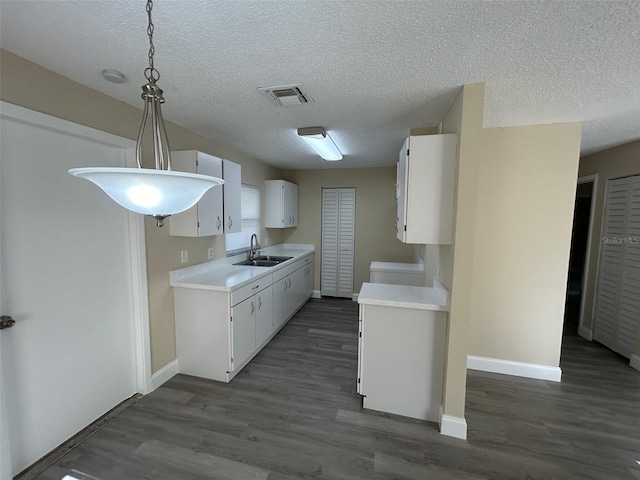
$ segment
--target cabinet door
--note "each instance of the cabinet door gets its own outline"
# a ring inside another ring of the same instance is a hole
[[[284,212],[283,208],[284,188],[283,181],[279,180],[267,180],[265,183],[265,228],[285,228],[285,223]]]
[[[223,187],[213,187],[207,191],[196,205],[198,212],[197,225],[199,237],[217,235],[223,233]],[[218,158],[199,152],[197,154],[196,173],[215,177],[222,178],[222,160]]]
[[[286,227],[294,227],[298,226],[298,186],[288,182],[284,182],[284,218]]]
[[[222,222],[223,218],[223,187],[213,187],[207,191],[196,205],[184,212],[169,217],[170,235],[177,236],[199,237],[223,234]],[[172,169],[177,171],[202,174],[222,178],[222,160],[216,157],[192,150],[190,151],[172,151]]]
[[[232,307],[231,334],[232,349],[231,353],[232,361],[232,371],[238,367],[255,351],[256,345],[256,306],[255,295]]]
[[[274,331],[273,316],[273,294],[272,296],[273,288],[271,285],[254,296],[256,305],[256,347],[260,346]]]
[[[402,241],[405,242],[406,226],[406,220],[405,213],[407,198],[407,186],[406,188],[407,181],[406,177],[407,173],[407,166],[409,147],[409,138],[407,138],[400,151],[399,156],[399,160],[397,164],[397,180],[396,193],[397,207],[396,230],[397,238]]]
[[[273,285],[272,298],[273,303],[272,307],[273,317],[273,330],[278,330],[284,322],[287,316],[287,309],[288,277],[285,277]]]
[[[305,287],[304,288],[304,294],[303,301],[310,297],[313,293],[314,281],[314,276],[313,261],[305,267],[306,270],[304,282]]]
[[[444,135],[426,135],[409,137],[408,148],[401,151],[399,168],[405,162],[404,206],[399,198],[399,217],[401,221],[398,238],[404,242],[415,244],[452,244],[452,234],[455,172],[457,137],[454,133]]]
[[[224,233],[235,233],[241,231],[241,166],[228,160],[223,160],[223,176],[225,183],[223,186],[224,206]]]

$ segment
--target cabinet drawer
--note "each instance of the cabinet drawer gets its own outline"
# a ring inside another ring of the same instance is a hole
[[[231,305],[234,306],[239,303],[258,292],[270,286],[273,282],[273,274],[267,274],[243,286],[231,291]]]

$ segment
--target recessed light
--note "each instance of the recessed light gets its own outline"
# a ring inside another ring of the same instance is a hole
[[[106,80],[112,83],[116,84],[120,84],[124,83],[127,79],[125,75],[118,71],[113,69],[106,69],[102,71],[102,77]]]

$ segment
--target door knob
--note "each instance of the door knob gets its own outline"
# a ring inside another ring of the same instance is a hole
[[[15,324],[15,320],[11,318],[13,317],[7,316],[0,316],[0,329],[3,329],[12,327]]]

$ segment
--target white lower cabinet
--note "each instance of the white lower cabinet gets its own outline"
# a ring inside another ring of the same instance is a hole
[[[234,371],[248,359],[250,355],[268,339],[274,331],[273,325],[272,300],[272,285],[232,307],[231,316],[231,336],[232,340],[231,361],[231,369]]]
[[[286,266],[231,291],[223,291],[195,288],[173,287],[177,356],[180,372],[219,381],[228,382],[263,348],[310,297],[313,289],[313,253]]]
[[[256,346],[256,298],[253,296],[232,307],[231,326],[232,349],[231,352],[231,369],[234,370],[246,360],[253,352]]]
[[[371,409],[436,422],[440,420],[440,411],[442,399],[446,337],[447,312],[364,304],[360,304],[357,393],[364,397],[362,407]]]
[[[273,323],[273,286],[267,288],[255,296],[255,307],[256,319],[255,323],[256,339],[256,347],[260,347],[271,335],[275,331]]]

